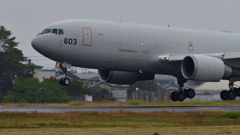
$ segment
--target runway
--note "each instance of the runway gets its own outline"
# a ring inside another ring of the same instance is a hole
[[[10,111],[11,112],[32,112],[34,111],[46,113],[60,113],[76,111],[89,111],[108,112],[114,112],[122,110],[123,111],[150,112],[169,111],[181,112],[194,111],[215,111],[219,110],[226,111],[240,111],[240,106],[125,106],[121,107],[122,106],[118,107],[0,107],[0,112]]]

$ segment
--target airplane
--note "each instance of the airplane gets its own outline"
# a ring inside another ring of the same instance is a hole
[[[218,82],[221,80],[229,80],[229,90],[223,90],[220,94],[222,100],[232,100],[240,95],[240,88],[234,87],[234,82],[240,81],[240,34],[207,31],[167,27],[138,24],[105,21],[81,19],[74,20],[67,20],[54,23],[47,27],[33,39],[31,43],[34,49],[43,55],[56,62],[56,67],[60,68],[64,76],[58,82],[63,86],[68,86],[70,83],[70,79],[66,77],[67,70],[73,66],[97,69],[101,80],[108,83],[121,84],[133,84],[138,81],[145,80],[150,80],[154,79],[155,74],[171,75],[177,78],[179,90],[171,93],[171,101],[183,101],[187,98],[191,99],[195,96],[195,92],[192,88],[184,89],[184,84],[189,80],[204,82]]]

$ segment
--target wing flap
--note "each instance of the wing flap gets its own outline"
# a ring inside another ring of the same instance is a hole
[[[224,60],[233,59],[240,59],[240,52],[228,52],[226,53],[225,53],[223,58]]]

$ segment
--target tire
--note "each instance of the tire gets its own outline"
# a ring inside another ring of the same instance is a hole
[[[228,99],[230,100],[234,100],[236,97],[236,92],[232,90],[228,91]]]
[[[240,98],[240,88],[234,88],[234,90],[236,94],[236,96],[239,96]]]
[[[195,91],[193,89],[189,89],[188,92],[187,96],[190,100],[191,99],[195,97]]]
[[[185,98],[186,97],[188,97],[188,94],[189,90],[188,89],[184,89]]]
[[[62,78],[59,80],[59,84],[62,86],[65,86],[63,80],[64,82],[64,78]]]
[[[223,101],[224,100],[228,100],[228,91],[224,90],[220,93],[220,96]]]
[[[184,92],[179,92],[178,95],[178,100],[180,101],[184,101],[185,100],[185,96]]]
[[[66,86],[70,85],[70,79],[68,78],[64,78],[64,82],[63,80],[65,86]]]
[[[174,91],[174,92],[171,93],[171,100],[175,102],[178,101],[178,93]]]

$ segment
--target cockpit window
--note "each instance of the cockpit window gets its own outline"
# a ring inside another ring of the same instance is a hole
[[[53,28],[52,33],[57,34],[58,33],[58,29],[54,29]]]
[[[64,33],[63,29],[59,29],[59,35],[65,34]]]
[[[39,35],[43,34],[50,33],[56,34],[63,35],[64,33],[63,29],[59,29],[53,28],[55,29],[46,29],[42,31],[44,32],[37,34]]]
[[[51,31],[51,29],[47,29],[43,30],[44,31],[40,34],[44,34],[52,32]]]

